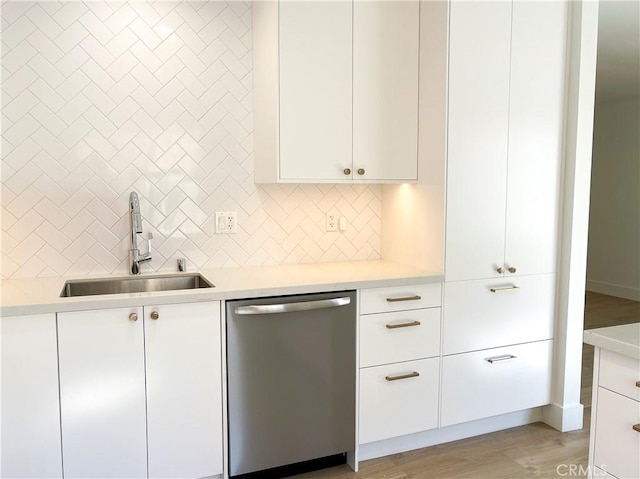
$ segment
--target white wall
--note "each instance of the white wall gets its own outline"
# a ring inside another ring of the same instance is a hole
[[[254,185],[253,176],[251,2],[79,2],[11,2],[1,3],[2,55],[2,210],[2,278],[117,273],[126,274],[128,267],[128,197],[130,190],[138,190],[145,229],[154,233],[154,258],[142,271],[176,270],[176,258],[186,256],[189,269],[231,266],[368,259],[381,257],[381,187],[340,185]],[[214,234],[215,211],[238,211],[239,233],[234,235]],[[325,233],[325,214],[331,210],[348,219],[349,229],[344,232]]]
[[[587,272],[587,290],[640,301],[640,97],[612,101],[596,102],[592,167]]]

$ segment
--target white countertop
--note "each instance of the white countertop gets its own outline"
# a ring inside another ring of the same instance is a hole
[[[600,328],[588,330],[584,330],[584,342],[591,345],[602,348],[627,356],[640,360],[640,323],[632,323],[630,324]]]
[[[96,278],[96,276],[85,276],[5,280],[0,282],[0,316],[10,316],[42,313],[187,302],[248,298],[374,287],[391,286],[407,286],[418,284],[441,282],[443,278],[441,273],[427,271],[383,260],[350,262],[305,264],[236,268],[227,268],[187,272],[186,274],[199,272],[216,287],[207,289],[91,296],[68,298],[59,297],[65,281]]]

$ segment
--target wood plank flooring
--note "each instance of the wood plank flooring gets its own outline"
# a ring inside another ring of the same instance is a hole
[[[361,462],[359,472],[355,473],[347,466],[341,466],[296,476],[295,479],[428,479],[461,478],[486,479],[515,478],[585,477],[588,455],[590,408],[585,407],[584,430],[561,433],[543,423],[537,423],[413,451]],[[640,303],[587,291],[585,311],[585,329],[638,322],[640,318]],[[593,346],[583,345],[583,374],[582,397],[587,407],[591,401]],[[575,466],[574,475],[569,474],[570,464]]]

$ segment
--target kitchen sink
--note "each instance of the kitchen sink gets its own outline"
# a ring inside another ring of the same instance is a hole
[[[72,280],[66,282],[59,297],[71,297],[112,294],[185,290],[207,288],[214,288],[212,284],[199,274],[180,274],[178,275],[161,275],[103,279],[77,280]]]

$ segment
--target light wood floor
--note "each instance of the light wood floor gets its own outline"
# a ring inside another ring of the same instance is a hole
[[[590,407],[585,407],[584,430],[565,433],[561,433],[543,423],[537,423],[409,452],[361,462],[359,472],[355,473],[347,466],[341,466],[296,476],[296,479],[423,479],[472,478],[476,479],[574,477],[568,474],[568,466],[573,464],[577,467],[576,471],[586,471],[588,455],[589,425]],[[640,303],[587,291],[585,311],[585,329],[637,322],[640,320]],[[582,395],[585,406],[591,403],[591,391],[593,347],[585,345],[583,351],[583,376]]]

